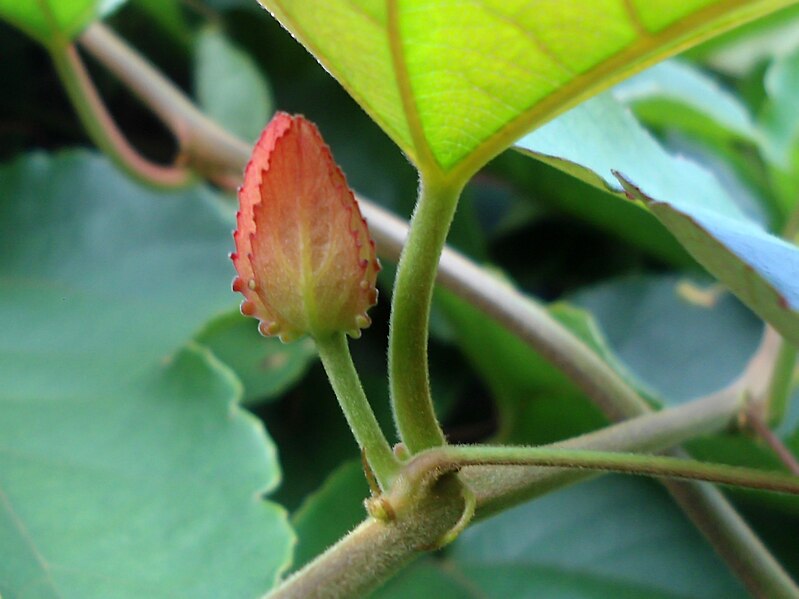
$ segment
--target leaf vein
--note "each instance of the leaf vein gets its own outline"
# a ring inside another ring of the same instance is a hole
[[[52,578],[51,573],[50,565],[38,549],[30,532],[15,510],[9,498],[1,487],[0,490],[0,502],[2,502],[11,521],[20,534],[20,537],[30,549],[35,560],[41,568],[44,575],[43,578],[49,585],[57,597],[62,597],[55,584]]]

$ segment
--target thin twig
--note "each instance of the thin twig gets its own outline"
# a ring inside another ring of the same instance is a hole
[[[370,518],[324,553],[271,592],[268,599],[363,596],[379,582],[388,578],[419,552],[419,546],[432,546],[457,523],[463,512],[461,505],[440,497],[431,502],[424,503],[408,517],[409,506],[418,505],[414,496],[410,502],[408,490],[401,488],[402,476],[387,498],[397,518],[389,524]],[[738,408],[723,395],[714,395],[700,400],[630,420],[563,442],[547,446],[552,448],[615,451],[658,451],[702,433],[718,432],[731,425],[737,416]],[[530,466],[516,466],[503,468],[502,476],[497,476],[496,468],[485,466],[470,466],[463,469],[460,475],[475,492],[477,503],[476,519],[483,518],[531,498],[595,476],[592,472]],[[783,580],[786,588],[790,589],[790,581]]]
[[[132,92],[154,113],[175,136],[181,149],[196,170],[208,176],[231,171],[240,175],[251,151],[251,147],[227,131],[214,121],[205,116],[177,86],[161,74],[155,67],[108,28],[100,23],[94,23],[88,26],[78,41],[88,52],[129,87]]]
[[[429,487],[439,478],[448,472],[456,472],[467,466],[534,466],[620,473],[659,478],[671,478],[685,480],[697,480],[745,488],[799,495],[799,476],[752,468],[644,453],[616,452],[539,447],[472,445],[448,445],[427,450],[416,455],[404,468],[403,477],[409,485],[423,485]]]
[[[189,169],[179,166],[165,166],[157,164],[144,157],[130,144],[113,119],[88,74],[79,54],[74,46],[68,45],[51,49],[51,55],[54,65],[64,87],[80,119],[93,141],[120,166],[136,178],[149,184],[167,188],[184,186],[192,180],[192,173]]]
[[[764,441],[791,473],[799,475],[799,462],[781,440],[766,424],[754,407],[751,407],[744,412],[744,424],[753,432]]]

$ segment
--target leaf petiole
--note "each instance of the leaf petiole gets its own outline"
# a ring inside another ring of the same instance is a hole
[[[474,445],[470,446],[450,446],[433,449],[420,453],[408,464],[397,481],[397,493],[410,492],[416,486],[429,484],[444,474],[469,466],[537,466],[600,471],[685,480],[695,480],[753,489],[799,495],[799,476],[776,472],[658,455],[586,450],[579,450],[545,447],[522,447]]]
[[[399,261],[393,292],[389,341],[389,372],[392,406],[396,423],[401,439],[412,455],[420,451],[445,444],[444,436],[435,414],[430,391],[427,346],[430,309],[439,260],[461,191],[466,181],[444,181],[423,174],[418,202],[412,218],[409,233]]]

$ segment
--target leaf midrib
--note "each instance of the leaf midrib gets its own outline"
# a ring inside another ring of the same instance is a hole
[[[387,21],[386,33],[393,65],[395,80],[398,88],[407,126],[415,149],[417,166],[423,175],[441,170],[440,166],[427,142],[416,102],[416,98],[412,88],[403,49],[403,44],[401,36],[397,0],[387,0]]]

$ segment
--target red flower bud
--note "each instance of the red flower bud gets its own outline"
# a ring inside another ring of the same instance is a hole
[[[240,312],[260,320],[259,330],[265,335],[278,335],[285,342],[306,334],[321,336],[343,331],[355,337],[371,322],[366,312],[377,300],[376,277],[380,267],[372,240],[353,194],[317,128],[303,117],[277,113],[256,143],[239,192],[240,205],[234,238],[237,251],[231,255],[237,274],[232,288],[245,296]]]

